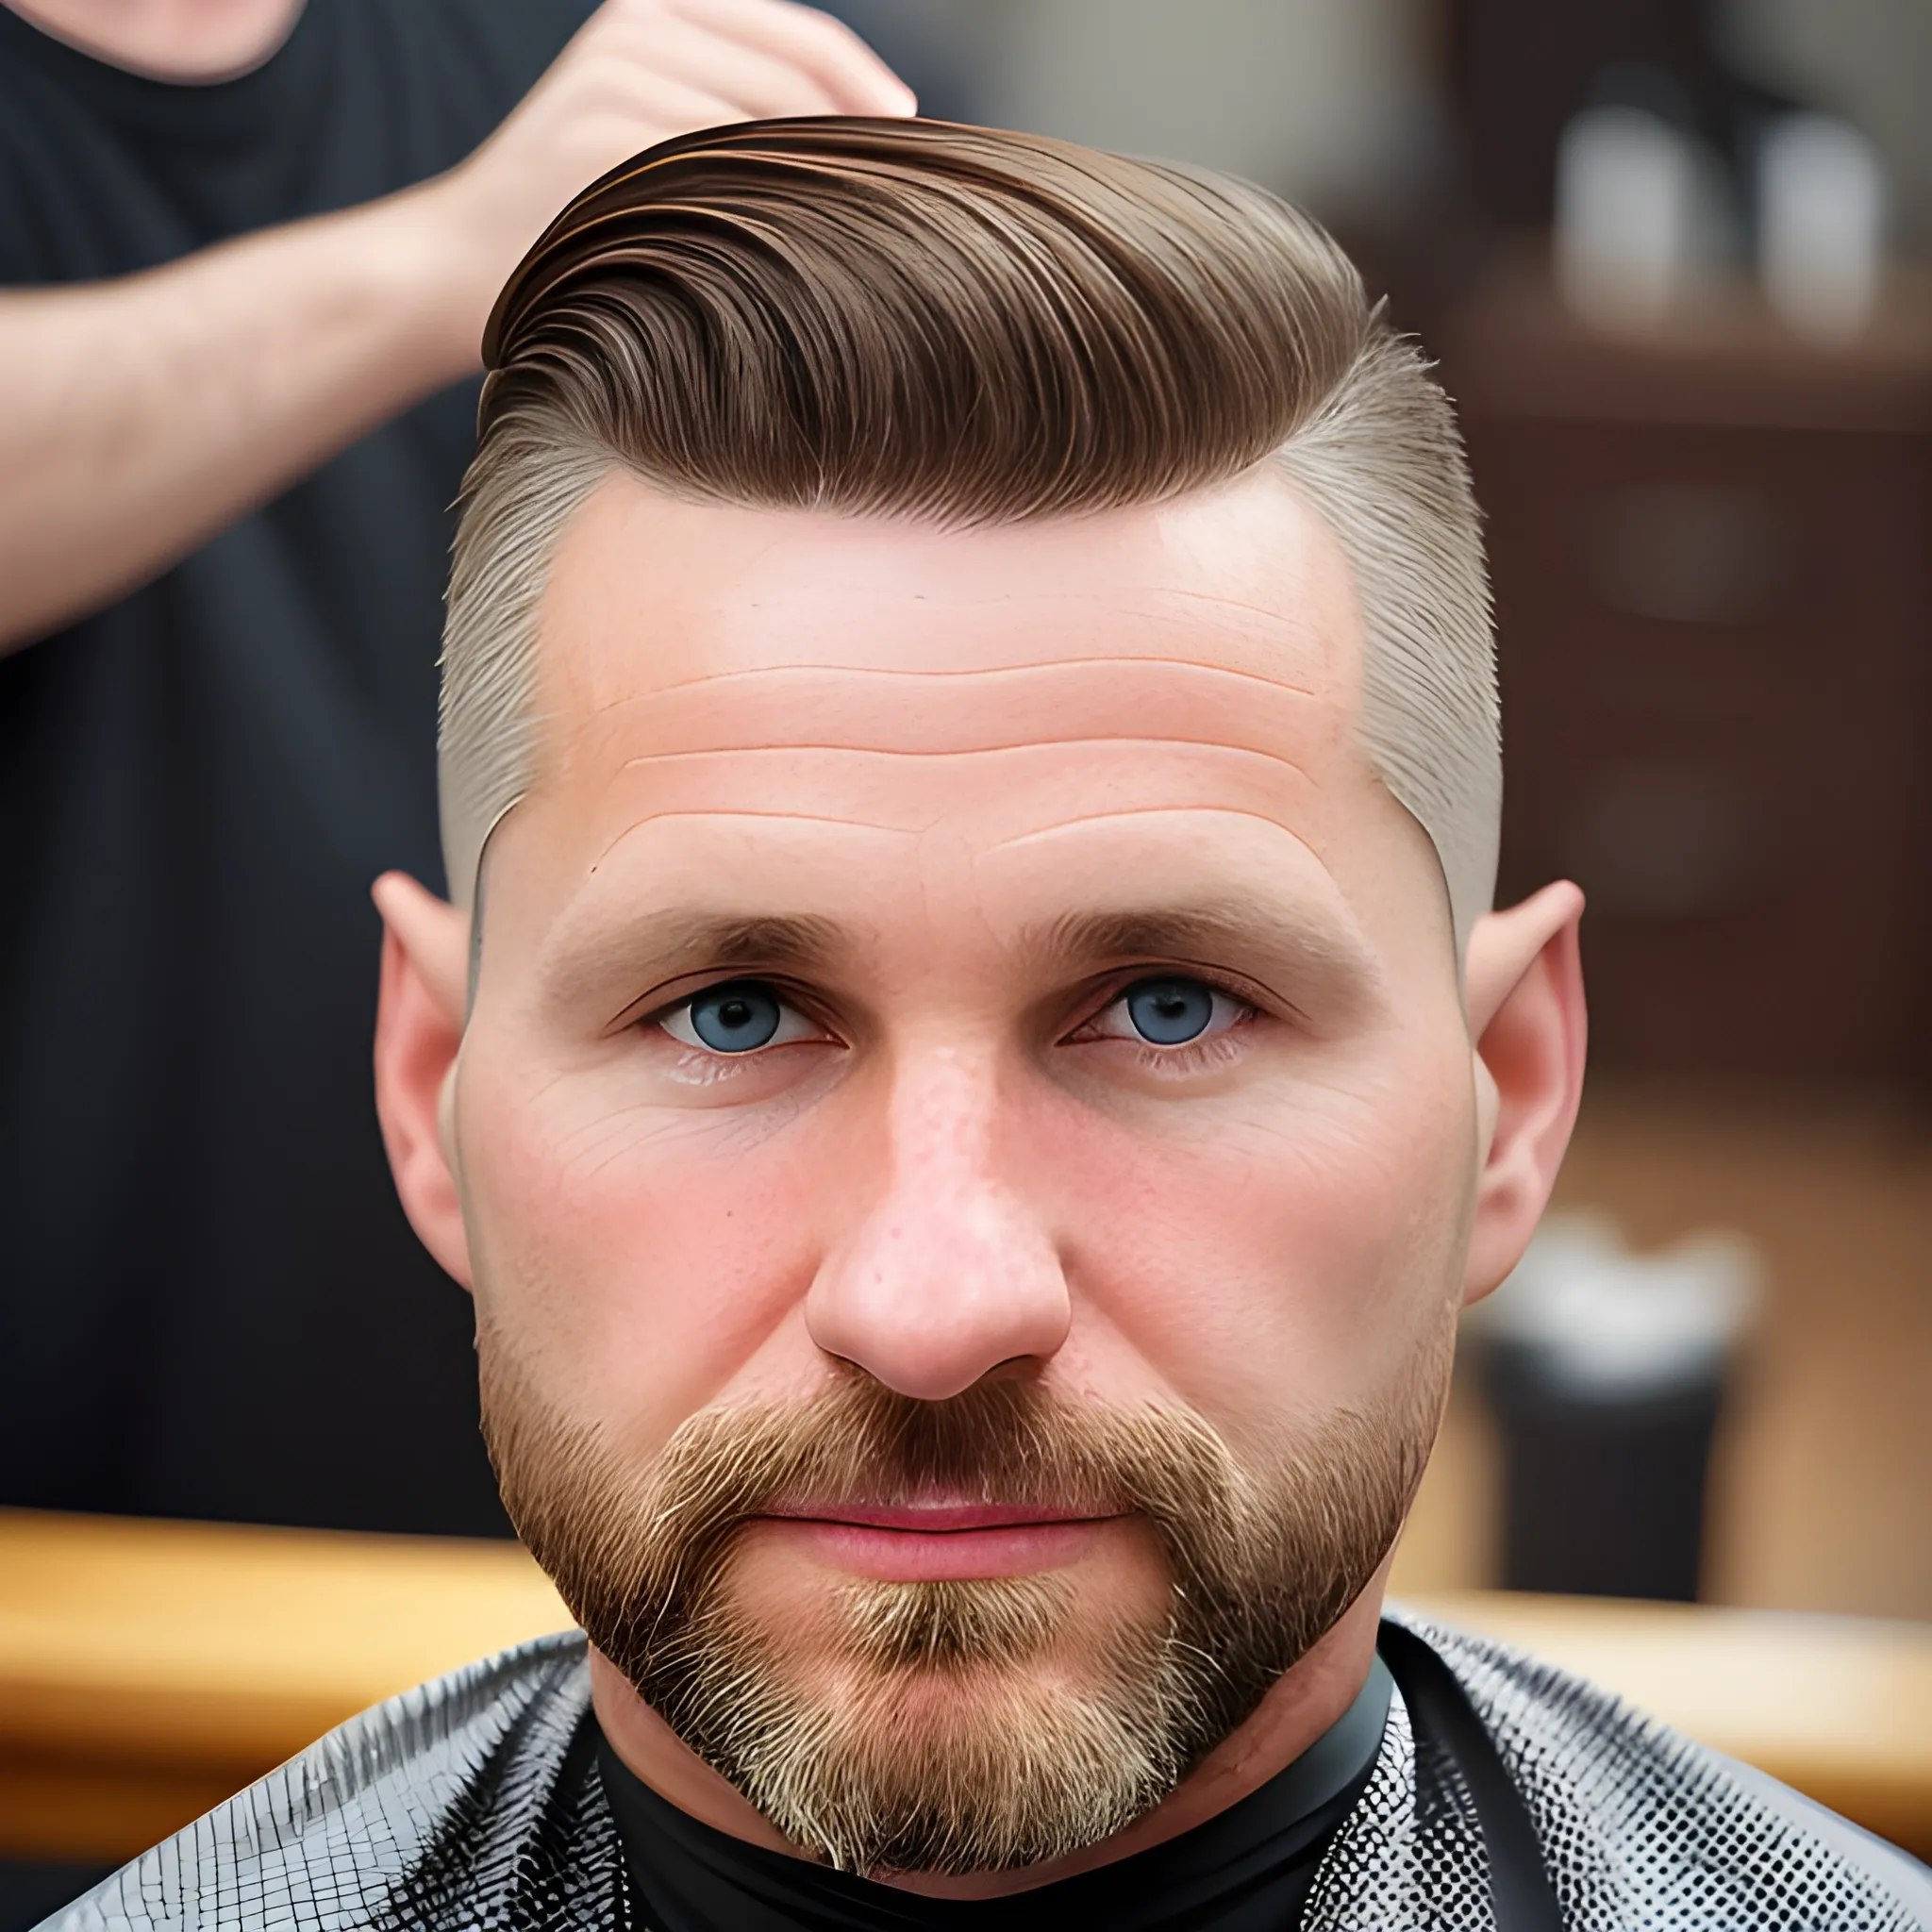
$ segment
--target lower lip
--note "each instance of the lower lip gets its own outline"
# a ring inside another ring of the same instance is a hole
[[[986,1579],[1024,1574],[1071,1564],[1089,1552],[1111,1519],[1082,1519],[1008,1524],[935,1532],[811,1518],[759,1518],[758,1526],[830,1567],[883,1581],[929,1581]]]

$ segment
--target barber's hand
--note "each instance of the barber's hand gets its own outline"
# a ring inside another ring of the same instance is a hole
[[[441,236],[471,271],[465,301],[472,343],[496,291],[540,232],[577,191],[627,157],[659,141],[699,128],[750,119],[827,113],[898,116],[915,111],[913,94],[855,34],[824,13],[783,0],[606,0],[491,139],[431,191],[435,222],[455,225]]]

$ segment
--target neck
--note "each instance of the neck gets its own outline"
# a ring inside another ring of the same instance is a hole
[[[41,30],[106,63],[157,79],[186,84],[206,83],[234,77],[264,63],[284,42],[299,14],[304,0],[0,0]]]
[[[1302,1755],[1342,1716],[1362,1688],[1372,1664],[1389,1564],[1387,1560],[1355,1604],[1315,1646],[1274,1684],[1257,1708],[1160,1803],[1124,1829],[1063,1859],[1016,1871],[942,1876],[929,1874],[892,1874],[884,1881],[922,1895],[970,1899],[996,1897],[1029,1890],[1144,1851],[1197,1826],[1252,1793]],[[593,1707],[607,1740],[621,1761],[663,1798],[700,1822],[751,1844],[803,1857],[726,1780],[691,1752],[609,1662],[593,1648],[591,1658]]]

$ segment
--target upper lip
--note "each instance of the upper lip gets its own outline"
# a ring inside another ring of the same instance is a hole
[[[830,1523],[904,1532],[933,1534],[1101,1520],[1122,1513],[1115,1509],[1080,1505],[1063,1506],[972,1502],[899,1504],[803,1500],[777,1502],[758,1512],[764,1517]]]

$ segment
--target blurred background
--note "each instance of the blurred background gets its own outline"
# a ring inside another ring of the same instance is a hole
[[[1450,1425],[1400,1558],[1399,1589],[1514,1585],[1932,1619],[1932,7],[1916,0],[935,0],[845,10],[882,40],[917,33],[976,118],[1243,172],[1306,206],[1337,231],[1400,323],[1422,336],[1462,414],[1493,560],[1506,715],[1505,900],[1563,874],[1583,884],[1592,1032],[1589,1091],[1552,1238],[1472,1337]]]
[[[1507,781],[1502,883],[1505,901],[1562,874],[1583,884],[1592,1032],[1589,1092],[1549,1233],[1469,1335],[1446,1431],[1397,1561],[1398,1593],[1508,1588],[1932,1621],[1932,5],[1916,0],[848,0],[833,5],[915,82],[926,110],[1242,172],[1305,206],[1334,228],[1400,324],[1421,335],[1461,412],[1491,543],[1502,657]],[[453,1528],[449,1523],[341,1523],[308,1512],[322,1528]]]

